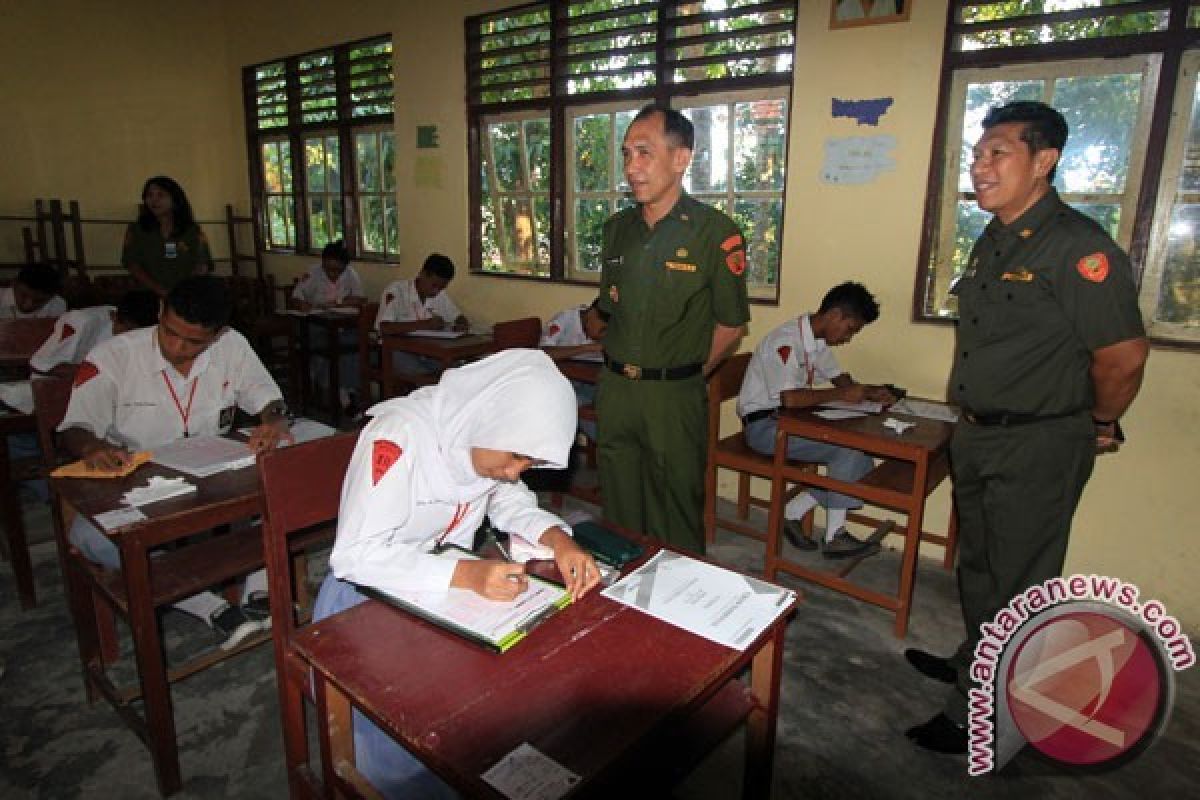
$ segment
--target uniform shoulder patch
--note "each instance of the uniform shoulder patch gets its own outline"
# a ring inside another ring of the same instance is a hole
[[[73,336],[77,330],[69,323],[63,323],[60,341],[64,342]]]
[[[73,387],[77,387],[81,386],[99,374],[99,370],[92,362],[84,360],[79,366],[75,374],[73,382]]]
[[[372,455],[372,479],[373,485],[377,485],[382,478],[403,454],[402,448],[397,444],[388,440],[380,439],[373,442]]]
[[[722,250],[728,253],[736,248],[744,247],[744,240],[740,234],[733,234],[723,241],[720,246]]]
[[[557,335],[561,330],[560,326],[556,324],[551,324],[548,329],[548,335]]]
[[[790,356],[792,349],[790,345],[784,345],[776,349],[782,363],[786,364]]]
[[[739,249],[729,253],[726,257],[725,262],[727,267],[733,275],[740,276],[744,273],[746,266],[745,250]]]
[[[1100,283],[1106,279],[1109,273],[1109,263],[1105,254],[1101,252],[1097,252],[1080,259],[1076,265],[1076,269],[1083,278],[1091,282]]]

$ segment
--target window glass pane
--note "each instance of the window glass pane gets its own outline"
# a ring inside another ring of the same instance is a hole
[[[380,162],[376,133],[360,133],[355,135],[355,143],[356,161],[358,176],[358,189],[368,191],[378,191],[381,185]]]
[[[278,142],[280,157],[282,184],[283,191],[291,193],[293,191],[292,168],[292,158],[289,141]]]
[[[1162,322],[1194,328],[1200,328],[1200,249],[1196,246],[1200,238],[1200,204],[1182,204],[1176,206],[1172,213],[1163,278],[1155,310],[1155,319]]]
[[[388,254],[395,255],[399,251],[398,217],[397,203],[393,194],[384,197],[385,215],[385,219],[387,231],[387,237],[386,250]]]
[[[957,298],[947,293],[953,280],[965,270],[974,243],[982,233],[991,218],[990,214],[981,210],[974,201],[959,200],[956,205],[956,224],[949,259],[949,268],[944,275],[939,275],[937,285],[938,306],[933,312],[935,316],[954,316],[957,312]]]
[[[1117,236],[1121,213],[1121,208],[1119,204],[1095,204],[1071,203],[1072,207],[1096,221],[1115,240]]]
[[[613,158],[611,135],[612,118],[610,114],[593,114],[577,117],[574,122],[575,168],[575,188],[580,191],[606,191],[611,188],[610,177]]]
[[[548,267],[550,258],[550,204],[546,195],[534,196],[533,203],[535,227],[535,236],[538,267],[535,274],[548,275],[549,271]]]
[[[1035,101],[1043,99],[1045,82],[1038,80],[1024,81],[1003,81],[969,84],[966,93],[966,104],[963,118],[962,141],[959,171],[958,192],[973,192],[969,174],[973,148],[983,134],[982,121],[991,108],[1015,101]]]
[[[781,199],[739,199],[735,201],[733,217],[743,231],[747,244],[747,265],[746,280],[752,292],[755,287],[773,287],[778,283],[779,271],[783,203]]]
[[[322,195],[309,197],[309,207],[310,249],[318,250],[324,247],[331,239],[329,232],[331,224],[328,198]]]
[[[525,121],[524,126],[530,187],[536,191],[547,191],[549,187],[550,157],[550,123],[548,118],[539,118]]]
[[[522,190],[526,188],[521,162],[520,143],[520,123],[493,123],[488,126],[488,132],[499,190],[503,191]]]
[[[337,136],[327,136],[325,144],[325,160],[327,184],[329,192],[337,192],[341,191],[340,170],[340,144]]]
[[[307,178],[307,187],[309,192],[324,192],[326,188],[324,138],[307,138],[305,142],[305,162]]]
[[[781,99],[735,104],[735,151],[736,157],[735,190],[783,190],[786,155],[785,135],[787,114],[785,101]]]
[[[381,134],[382,168],[384,189],[390,192],[394,192],[396,187],[395,172],[395,137],[393,132],[388,131]]]
[[[1065,78],[1056,81],[1053,104],[1063,112],[1070,134],[1058,169],[1055,184],[1070,192],[1124,192],[1129,168],[1130,144],[1139,109],[1141,90],[1141,75],[1137,73]]]
[[[534,237],[534,225],[532,204],[529,198],[520,197],[516,198],[505,198],[502,202],[502,249],[501,258],[504,263],[513,267],[524,266],[526,269],[514,269],[525,274],[531,273],[528,265],[532,265],[536,257],[536,243]]]
[[[282,178],[279,161],[279,149],[277,143],[272,142],[262,144],[262,159],[264,187],[267,192],[278,193],[283,191]]]
[[[267,223],[269,239],[269,246],[286,248],[294,246],[294,226],[292,218],[292,208],[293,200],[289,197],[272,196],[267,198]]]
[[[729,135],[729,105],[720,105],[684,109],[683,113],[693,122],[695,139],[692,161],[684,182],[685,188],[691,193],[711,191],[723,191],[727,188],[730,168],[729,159],[730,148]]]
[[[575,206],[574,224],[576,255],[574,266],[576,270],[599,274],[601,267],[602,230],[604,223],[613,212],[610,201],[606,199],[577,199]]]
[[[385,251],[386,235],[382,199],[376,196],[369,196],[361,198],[360,207],[360,226],[363,245],[364,250],[375,253],[381,253]]]

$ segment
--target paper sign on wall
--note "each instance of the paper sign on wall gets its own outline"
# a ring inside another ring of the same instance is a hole
[[[894,170],[896,166],[892,153],[897,143],[895,136],[882,135],[878,136],[830,138],[825,141],[825,160],[821,170],[821,181],[836,185],[859,185],[872,182],[882,172]]]

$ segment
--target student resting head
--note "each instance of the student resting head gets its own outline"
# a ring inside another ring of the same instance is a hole
[[[30,314],[39,310],[60,292],[62,283],[60,274],[51,267],[43,265],[27,265],[20,270],[13,284],[14,303],[22,314]]]

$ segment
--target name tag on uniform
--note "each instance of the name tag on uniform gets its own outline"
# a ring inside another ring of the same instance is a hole
[[[177,258],[177,243],[173,241],[168,241],[164,243],[164,256],[167,258]]]
[[[691,272],[696,272],[697,268],[697,264],[685,263],[687,262],[665,261],[667,268],[672,271]]]
[[[1034,274],[1026,268],[1020,268],[1019,269],[1003,273],[1001,277],[1001,281],[1020,282],[1032,282],[1034,279]]]

